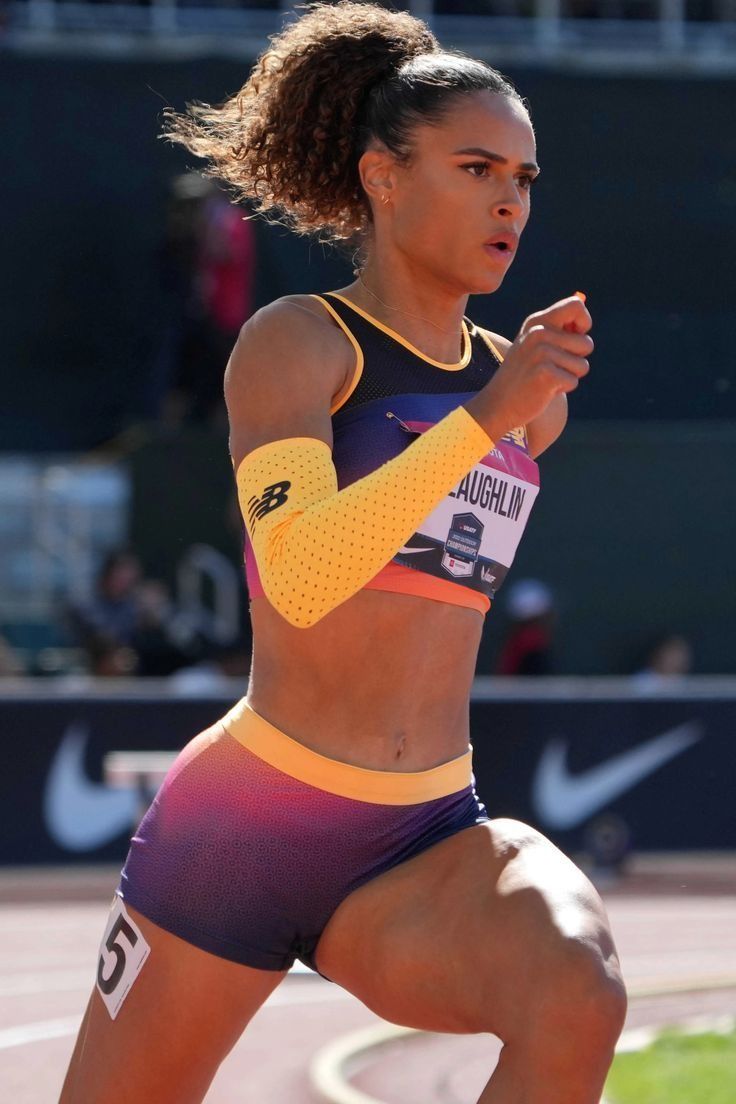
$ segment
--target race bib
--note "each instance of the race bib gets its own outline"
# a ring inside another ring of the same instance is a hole
[[[107,1008],[111,1018],[115,1019],[121,1007],[150,952],[150,948],[139,928],[126,911],[122,899],[116,893],[100,948],[97,976],[97,988]]]
[[[539,490],[539,468],[529,455],[524,428],[520,427],[507,434],[438,505],[394,557],[395,562],[465,585],[493,599],[510,568]],[[431,423],[397,419],[403,430],[418,436],[431,427]]]

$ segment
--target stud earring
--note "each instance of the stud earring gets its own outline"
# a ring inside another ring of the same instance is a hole
[[[387,205],[390,201],[390,196],[383,194],[381,197],[381,202],[383,205]]]

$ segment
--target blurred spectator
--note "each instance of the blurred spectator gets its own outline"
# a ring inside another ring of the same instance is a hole
[[[668,685],[673,681],[692,672],[693,662],[693,651],[690,642],[680,633],[668,633],[661,636],[648,646],[643,662],[632,678],[640,689]]]
[[[126,550],[117,550],[108,554],[101,567],[95,586],[95,592],[89,601],[70,607],[69,614],[73,631],[83,646],[94,640],[105,640],[120,644],[129,644],[136,628],[138,612],[137,588],[141,578],[141,566],[136,554]]]
[[[194,171],[177,176],[172,183],[165,219],[164,237],[158,254],[163,307],[159,346],[154,358],[147,399],[148,416],[174,421],[206,421],[225,424],[222,381],[225,367],[240,329],[252,312],[255,259],[255,234],[245,209],[234,205],[214,183]]]
[[[137,620],[131,643],[138,660],[136,673],[143,676],[166,676],[199,659],[202,648],[202,642],[193,627],[184,619],[179,616],[165,584],[157,580],[143,580],[137,590]]]
[[[509,621],[505,637],[496,664],[495,673],[499,675],[544,675],[552,672],[552,638],[555,616],[552,592],[547,585],[537,579],[523,579],[511,584],[507,593],[506,610]]]
[[[167,587],[161,581],[143,578],[139,557],[129,550],[117,550],[110,553],[102,565],[96,584],[95,593],[89,601],[69,608],[68,618],[73,636],[87,654],[90,673],[106,677],[130,675],[165,676],[201,658],[204,644],[196,629],[179,615],[170,598]]]

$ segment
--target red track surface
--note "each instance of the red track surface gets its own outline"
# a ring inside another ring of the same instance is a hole
[[[118,871],[99,869],[90,871],[0,872],[0,1100],[9,1104],[55,1104],[92,981],[100,936]],[[736,1012],[736,859],[731,856],[668,859],[642,856],[632,861],[629,875],[616,886],[602,888],[632,998],[626,1027],[660,1024],[698,1015]],[[316,1051],[338,1036],[377,1023],[377,1018],[347,993],[314,975],[290,975],[260,1012],[221,1069],[205,1101],[210,1104],[318,1104],[308,1080],[308,1067]],[[492,1036],[430,1036],[403,1039],[375,1052],[353,1076],[354,1085],[392,1104],[474,1104],[493,1067],[498,1048]]]

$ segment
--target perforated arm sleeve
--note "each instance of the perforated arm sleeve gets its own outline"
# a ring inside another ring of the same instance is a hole
[[[266,596],[281,615],[295,627],[309,627],[364,586],[390,560],[449,491],[495,446],[487,434],[462,405],[411,443],[401,454],[340,491],[329,445],[315,438],[297,437],[267,443],[248,454],[236,471],[239,500]]]

